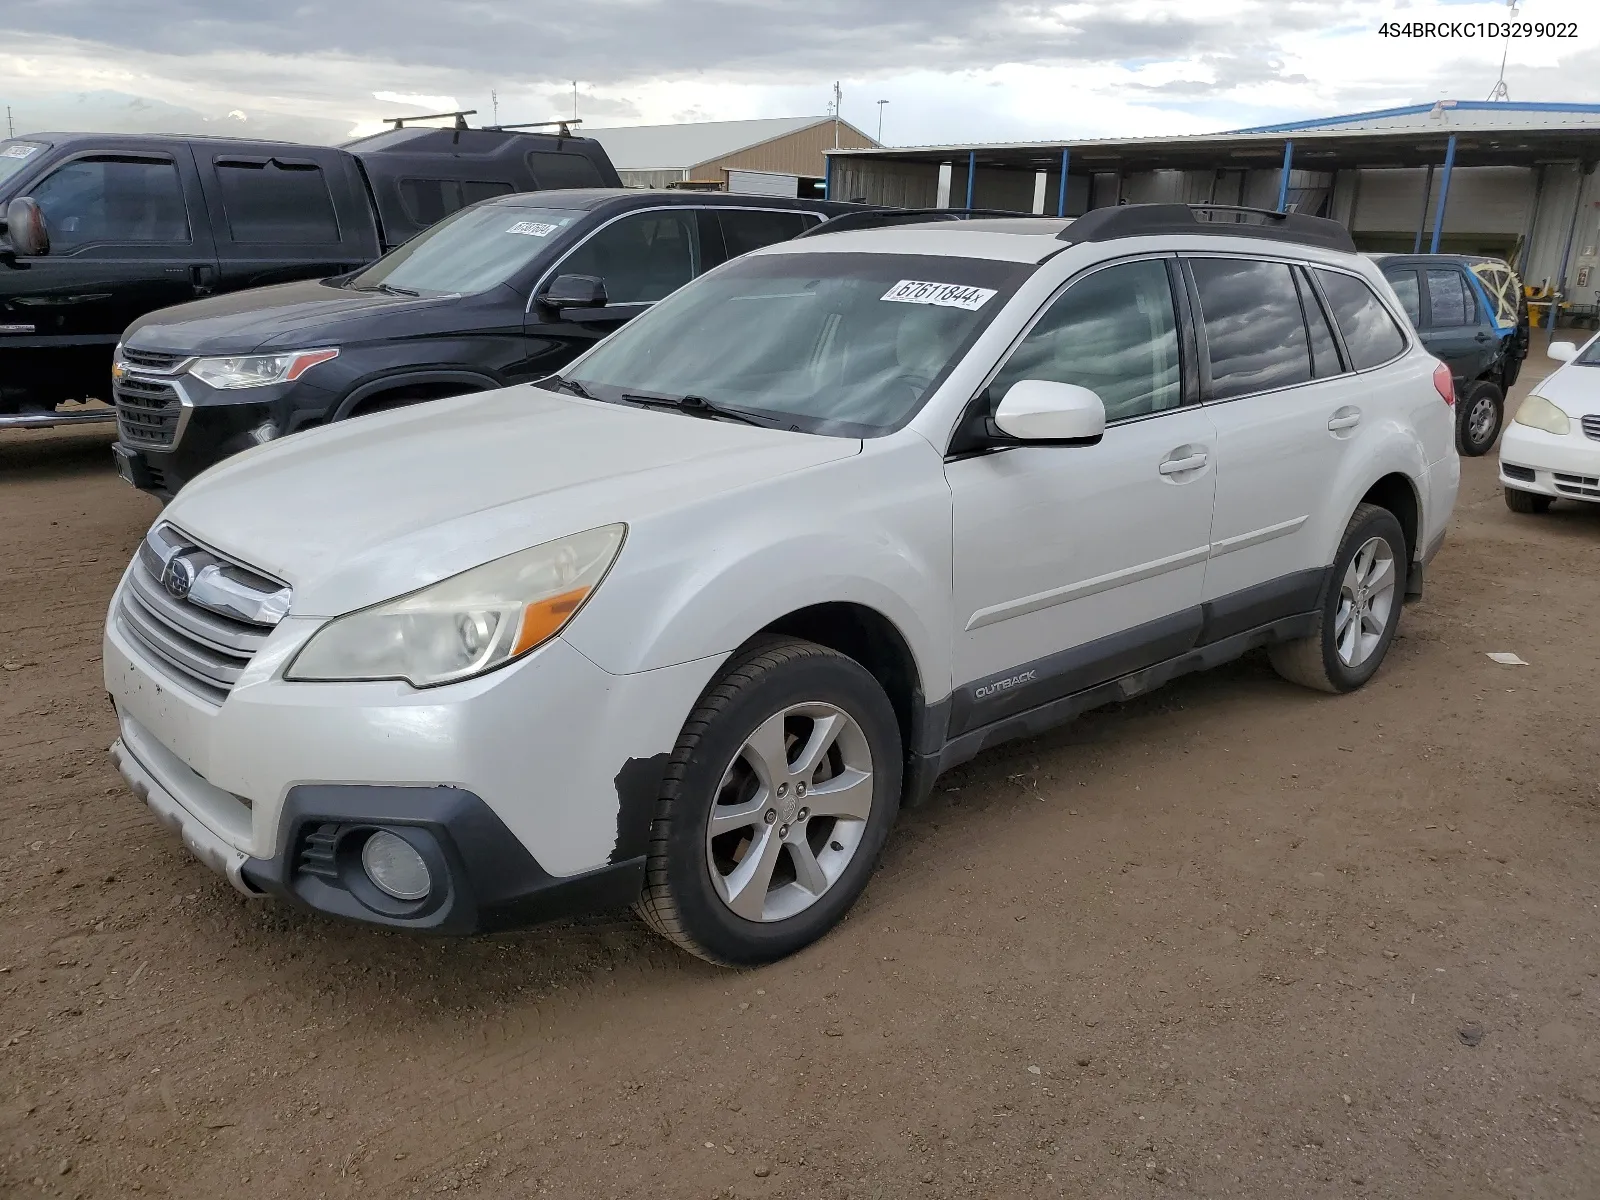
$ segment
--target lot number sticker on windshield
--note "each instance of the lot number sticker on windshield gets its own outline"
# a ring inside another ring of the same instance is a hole
[[[0,157],[21,159],[31,156],[39,147],[34,145],[20,144],[0,149]]]
[[[540,222],[522,221],[516,223],[507,230],[508,233],[539,237],[544,237],[560,228],[560,225]]]
[[[925,281],[901,280],[880,298],[885,301],[940,306],[974,311],[980,308],[997,293],[994,289]]]

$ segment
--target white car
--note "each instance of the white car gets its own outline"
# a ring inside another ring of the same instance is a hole
[[[1552,342],[1547,355],[1565,364],[1532,388],[1502,435],[1499,453],[1500,475],[1507,506],[1517,513],[1545,513],[1557,497],[1600,503],[1600,334],[1580,348],[1570,341]]]
[[[1449,520],[1459,483],[1449,372],[1421,349],[1385,279],[1334,223],[1294,215],[1199,212],[1178,205],[1107,208],[1071,222],[1026,218],[867,228],[803,238],[731,261],[666,299],[548,381],[340,423],[241,454],[195,480],[161,515],[115,592],[105,632],[104,672],[121,724],[114,754],[137,794],[234,886],[375,924],[450,932],[503,928],[575,910],[633,905],[654,928],[696,954],[728,965],[767,962],[811,942],[839,920],[865,886],[901,806],[925,797],[938,773],[992,746],[1264,646],[1287,678],[1335,693],[1358,688],[1376,672]]]

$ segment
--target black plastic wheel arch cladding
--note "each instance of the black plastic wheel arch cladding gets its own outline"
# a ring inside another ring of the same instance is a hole
[[[644,856],[648,850],[650,828],[661,791],[665,772],[671,757],[671,752],[663,752],[646,758],[630,758],[625,762],[614,781],[618,803],[616,838],[608,862],[613,864]]]

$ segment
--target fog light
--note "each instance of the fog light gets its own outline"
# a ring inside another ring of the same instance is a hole
[[[252,431],[250,436],[259,446],[279,437],[279,429],[273,421],[268,420]]]
[[[407,841],[393,833],[379,830],[369,837],[363,847],[361,857],[366,874],[375,886],[391,897],[405,901],[425,899],[431,888],[430,874],[424,859]]]

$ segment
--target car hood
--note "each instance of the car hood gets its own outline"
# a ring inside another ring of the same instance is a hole
[[[1570,416],[1575,417],[1600,413],[1600,365],[1587,365],[1574,362],[1565,365],[1531,389],[1531,393],[1539,395],[1555,404]]]
[[[318,281],[299,281],[215,296],[156,311],[135,321],[124,334],[123,343],[140,349],[181,354],[240,354],[263,350],[298,349],[365,337],[375,326],[390,325],[405,314],[424,321],[429,314],[450,312],[462,304],[459,297],[408,297],[376,292],[359,292]],[[432,330],[405,328],[400,332],[414,334]]]
[[[860,440],[784,431],[571,398],[528,385],[444,400],[310,430],[233,457],[195,478],[168,507],[163,516],[195,539],[294,586],[294,615],[326,617],[392,598],[490,560],[561,536],[618,522],[633,523],[742,488],[769,485],[782,476],[860,453]]]

